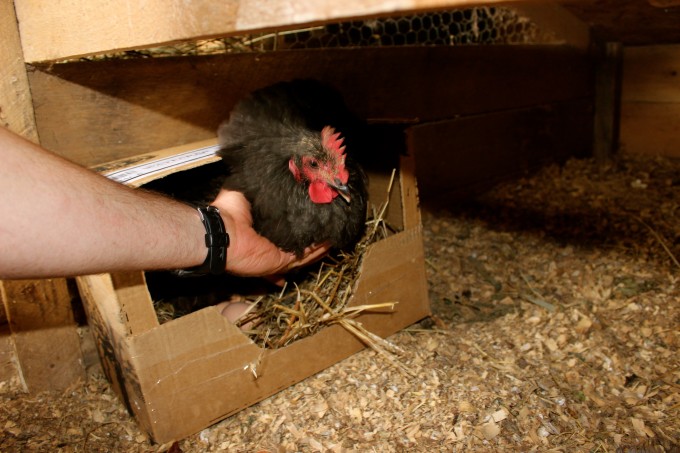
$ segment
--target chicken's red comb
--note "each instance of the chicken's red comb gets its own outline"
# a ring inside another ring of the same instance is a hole
[[[327,126],[322,129],[321,135],[322,137],[322,145],[326,148],[332,151],[339,156],[343,155],[346,147],[343,144],[344,139],[339,132],[336,133],[334,128],[330,126]]]

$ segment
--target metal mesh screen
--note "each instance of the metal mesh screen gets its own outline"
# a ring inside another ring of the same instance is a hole
[[[130,58],[212,54],[319,48],[399,46],[468,45],[501,44],[544,44],[552,42],[550,33],[540,29],[537,25],[511,8],[497,7],[479,7],[459,10],[432,12],[394,17],[338,22],[310,28],[272,33],[247,35],[182,43],[171,46],[166,46],[95,57],[96,58]]]
[[[447,11],[361,21],[342,22],[283,35],[279,40],[281,48],[305,48],[418,45],[461,45],[527,43],[536,42],[538,33],[537,27],[527,19],[520,16],[514,10],[505,8],[486,7],[452,11]]]

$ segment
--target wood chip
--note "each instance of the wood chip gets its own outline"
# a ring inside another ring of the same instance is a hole
[[[428,281],[435,319],[390,337],[388,342],[403,352],[397,358],[413,375],[388,366],[375,350],[367,349],[175,445],[184,453],[212,451],[571,451],[671,452],[680,438],[680,360],[679,356],[680,282],[673,256],[680,257],[680,162],[623,154],[611,166],[601,167],[591,160],[570,160],[563,166],[548,166],[532,176],[508,182],[477,198],[448,210],[426,208],[423,212]],[[0,451],[160,451],[162,447],[150,443],[114,396],[102,376],[94,374],[89,381],[67,393],[21,394],[14,385],[0,385]],[[553,310],[526,299],[526,294],[551,305]]]

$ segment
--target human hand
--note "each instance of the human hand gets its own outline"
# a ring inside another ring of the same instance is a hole
[[[319,259],[327,253],[330,247],[328,244],[315,245],[305,249],[302,257],[298,258],[294,253],[282,251],[266,238],[258,234],[252,227],[252,220],[249,201],[239,192],[222,189],[212,204],[219,209],[230,238],[230,245],[227,252],[227,263],[226,270],[233,274],[243,276],[267,276],[281,274],[294,268],[303,266]]]

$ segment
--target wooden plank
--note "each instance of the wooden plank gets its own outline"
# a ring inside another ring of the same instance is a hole
[[[431,205],[446,204],[455,199],[485,190],[502,180],[523,175],[545,163],[563,160],[568,157],[588,155],[592,144],[592,100],[583,99],[531,108],[486,114],[415,126],[409,130],[410,149],[415,152],[417,181],[422,203]]]
[[[622,102],[647,102],[670,103],[680,103],[680,45],[659,45],[657,46],[625,47],[623,56]]]
[[[29,391],[36,391],[50,389],[65,389],[84,376],[84,372],[81,361],[80,342],[76,329],[71,308],[71,299],[65,279],[41,280],[1,281],[2,291],[24,383]]]
[[[159,325],[157,315],[152,306],[147,303],[150,297],[143,272],[120,272],[111,275],[112,284],[116,292],[117,298],[121,301],[120,316],[125,316],[125,324],[129,334],[139,334],[150,330]]]
[[[19,370],[17,369],[16,356],[17,355],[10,329],[8,323],[0,324],[0,382],[5,382],[13,380],[19,381]]]
[[[668,8],[673,7],[680,6],[680,0],[648,0],[648,3],[653,6],[659,8]]]
[[[680,157],[680,45],[660,45],[624,48],[621,118],[621,145],[626,151],[649,154]]]
[[[38,68],[29,75],[36,106],[36,116],[43,146],[87,166],[216,136],[217,125],[225,119],[236,101],[252,90],[282,80],[307,77],[325,81],[342,92],[349,107],[362,117],[390,121],[430,121],[468,114],[521,107],[591,95],[589,62],[581,52],[561,46],[467,46],[463,47],[410,47],[316,50],[218,56],[85,62]]]
[[[540,30],[553,36],[555,41],[562,44],[577,48],[583,51],[587,51],[590,46],[590,28],[588,24],[574,15],[568,10],[561,5],[551,2],[545,2],[541,3],[520,3],[512,6],[519,13],[527,17],[538,26]]]
[[[12,380],[19,380],[19,370],[17,367],[16,355],[17,355],[9,324],[5,307],[1,282],[0,284],[0,382],[4,382]]]
[[[71,305],[66,288],[66,280],[47,280],[18,282],[0,281],[0,302],[2,306],[0,324],[0,380],[23,378],[24,385],[28,390],[62,389],[72,384],[74,380],[82,375],[82,369],[78,334],[71,314],[70,321],[65,317],[71,313]],[[35,125],[31,95],[20,43],[13,1],[0,1],[0,125],[38,143],[37,129]]]
[[[33,113],[28,80],[22,54],[13,2],[3,0],[0,4],[0,126],[6,127],[36,143],[38,139]],[[14,343],[8,323],[1,283],[0,281],[0,381],[4,382],[13,379],[19,379]]]
[[[596,30],[601,39],[620,42],[627,46],[634,46],[680,42],[680,8],[658,8],[643,0],[599,0],[586,2],[565,2],[563,6]]]
[[[611,158],[618,149],[619,145],[621,90],[622,55],[623,49],[621,43],[614,42],[596,43],[596,55],[595,92],[595,109],[594,142],[593,151],[594,157],[600,161],[605,161]]]
[[[38,138],[33,115],[32,100],[25,68],[14,9],[12,1],[5,0],[0,2],[0,125],[6,127],[32,141],[37,142]]]
[[[658,155],[680,158],[680,103],[624,102],[621,108],[621,135],[620,139],[622,149],[628,152]]]
[[[150,0],[142,2],[113,2],[106,0],[64,0],[47,2],[40,0],[16,0],[16,8],[20,23],[25,59],[30,62],[66,59],[86,55],[166,44],[178,41],[246,33],[265,30],[298,28],[330,21],[445,8],[467,7],[481,5],[511,3],[507,0],[353,0],[339,2],[334,0],[308,0],[291,2],[287,0],[234,0],[227,2],[217,2],[210,0],[195,0],[191,2],[180,0]]]

